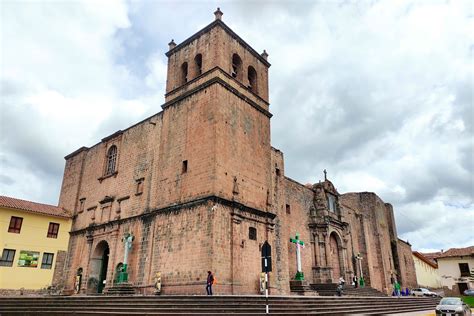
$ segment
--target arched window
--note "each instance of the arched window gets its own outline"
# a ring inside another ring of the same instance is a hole
[[[197,54],[194,59],[196,68],[196,76],[198,76],[202,74],[202,56],[201,54]]]
[[[117,152],[117,147],[114,145],[110,147],[107,153],[107,160],[106,171],[106,175],[109,175],[114,173],[116,168]]]
[[[181,84],[183,84],[187,83],[188,79],[188,63],[186,62],[184,62],[181,67]]]
[[[257,93],[257,74],[255,70],[252,66],[249,66],[248,69],[248,76],[249,88],[252,92]]]
[[[232,77],[233,77],[239,80],[242,80],[242,61],[239,55],[237,54],[233,54],[232,59],[232,71],[231,73]]]

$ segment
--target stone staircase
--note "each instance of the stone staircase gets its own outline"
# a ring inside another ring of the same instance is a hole
[[[388,295],[373,288],[367,286],[363,287],[354,288],[353,286],[349,285],[345,285],[343,291],[343,296],[352,296],[375,297],[385,297]],[[335,296],[336,292],[337,284],[333,283],[322,283],[320,284],[311,284],[311,288],[319,293],[320,296]]]
[[[254,315],[265,314],[265,298],[261,296],[124,296],[107,296],[36,297],[0,297],[0,316],[21,315],[31,316],[36,315],[157,315],[221,315],[225,314]],[[315,315],[384,314],[402,313],[412,311],[434,309],[439,299],[406,297],[401,298],[389,297],[329,297],[271,296],[269,300],[270,314],[279,315]]]
[[[135,291],[133,285],[128,283],[124,283],[122,284],[115,285],[112,287],[107,289],[105,293],[107,295],[134,295],[135,293]]]
[[[318,284],[310,284],[311,290],[312,288],[315,292],[316,290],[320,296],[335,296],[336,294],[337,283],[320,283]]]
[[[344,289],[344,295],[351,296],[377,297],[388,296],[388,295],[373,288],[369,287],[362,287],[355,288],[352,286],[345,286]]]

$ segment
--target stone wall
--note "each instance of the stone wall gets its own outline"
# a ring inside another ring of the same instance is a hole
[[[399,281],[402,287],[414,288],[418,286],[416,276],[416,271],[412,253],[411,245],[399,239],[397,244],[398,248],[398,253],[400,270],[400,274]]]
[[[56,257],[56,261],[53,275],[52,284],[53,286],[62,287],[64,283],[64,271],[66,262],[67,252],[68,251],[61,251],[61,250],[57,252]]]
[[[309,230],[309,220],[310,216],[309,211],[313,203],[313,194],[312,190],[289,178],[285,178],[285,207],[283,211],[281,220],[285,222],[284,228],[281,236],[283,244],[286,244],[288,256],[288,268],[290,279],[294,279],[297,271],[296,258],[296,245],[290,242],[290,238],[295,238],[295,234],[299,232],[300,238],[305,244],[305,248],[301,252],[301,260],[302,270],[307,280],[312,280],[312,269],[314,265],[313,240]]]
[[[391,206],[387,206],[376,194],[368,192],[360,193],[349,193],[341,195],[341,202],[348,215],[348,220],[350,224],[352,235],[354,255],[361,254],[362,258],[362,268],[365,281],[374,288],[386,293],[391,293],[393,281],[397,272],[395,266],[391,243],[392,238],[391,233],[393,234]],[[354,266],[358,262],[353,262]]]

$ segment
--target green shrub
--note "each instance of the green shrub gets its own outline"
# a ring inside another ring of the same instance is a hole
[[[462,300],[472,308],[474,308],[474,296],[462,296]]]

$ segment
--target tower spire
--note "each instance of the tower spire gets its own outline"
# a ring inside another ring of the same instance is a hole
[[[222,20],[222,17],[223,13],[220,9],[219,6],[215,12],[214,11],[215,19],[218,20]]]

